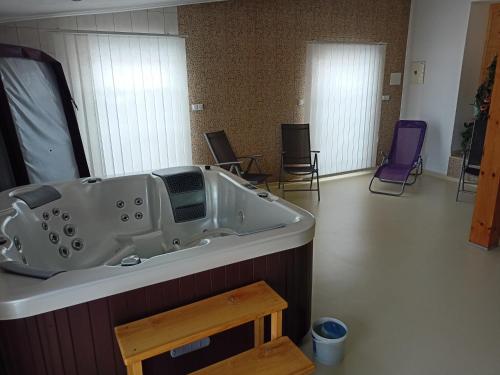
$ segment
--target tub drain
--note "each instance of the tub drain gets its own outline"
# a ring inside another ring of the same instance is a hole
[[[137,265],[141,263],[141,260],[139,256],[135,255],[131,255],[127,257],[126,257],[121,260],[121,266],[132,266]]]

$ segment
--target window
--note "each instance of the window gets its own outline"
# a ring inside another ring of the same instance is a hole
[[[311,43],[308,47],[308,62],[307,66],[309,86],[307,90],[306,112],[309,116],[313,149],[320,149],[319,160],[320,170],[326,175],[368,168],[375,166],[380,118],[385,52],[385,45],[379,44],[317,43]]]
[[[77,117],[89,165],[93,176],[107,176],[145,172],[160,168],[191,164],[191,143],[185,47],[185,39],[177,37],[66,33],[54,33],[57,60],[62,62],[75,101],[78,106]]]

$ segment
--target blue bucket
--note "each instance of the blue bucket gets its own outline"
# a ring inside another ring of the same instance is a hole
[[[321,363],[327,365],[336,365],[340,363],[344,357],[345,347],[345,343],[348,333],[348,328],[343,322],[337,319],[328,317],[324,317],[315,321],[312,327],[313,350],[315,358]]]

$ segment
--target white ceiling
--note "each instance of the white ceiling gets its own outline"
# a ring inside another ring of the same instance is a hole
[[[0,0],[0,22],[25,20],[29,19],[38,18],[60,16],[76,15],[134,10],[182,5],[207,2],[222,1],[224,0],[82,0],[78,1],[68,0]]]

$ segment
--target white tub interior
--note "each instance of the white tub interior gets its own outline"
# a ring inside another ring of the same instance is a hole
[[[60,198],[32,209],[23,201],[14,197],[15,194],[36,189],[38,186],[28,186],[0,194],[0,266],[11,271],[27,274],[32,271],[33,276],[47,277],[61,271],[78,270],[101,266],[121,267],[139,260],[143,263],[155,257],[205,246],[214,238],[229,236],[234,237],[244,237],[285,227],[299,220],[297,213],[286,206],[278,204],[271,196],[265,197],[262,190],[250,190],[243,182],[218,169],[207,170],[197,167],[167,169],[156,174],[139,175],[99,180],[86,179],[51,185],[61,194]],[[197,173],[202,175],[204,186],[202,191],[172,194],[162,176],[176,176],[184,173]],[[183,213],[200,210],[200,201],[205,201],[204,217],[179,222],[174,214],[175,205],[189,205],[191,200],[196,204]]]

